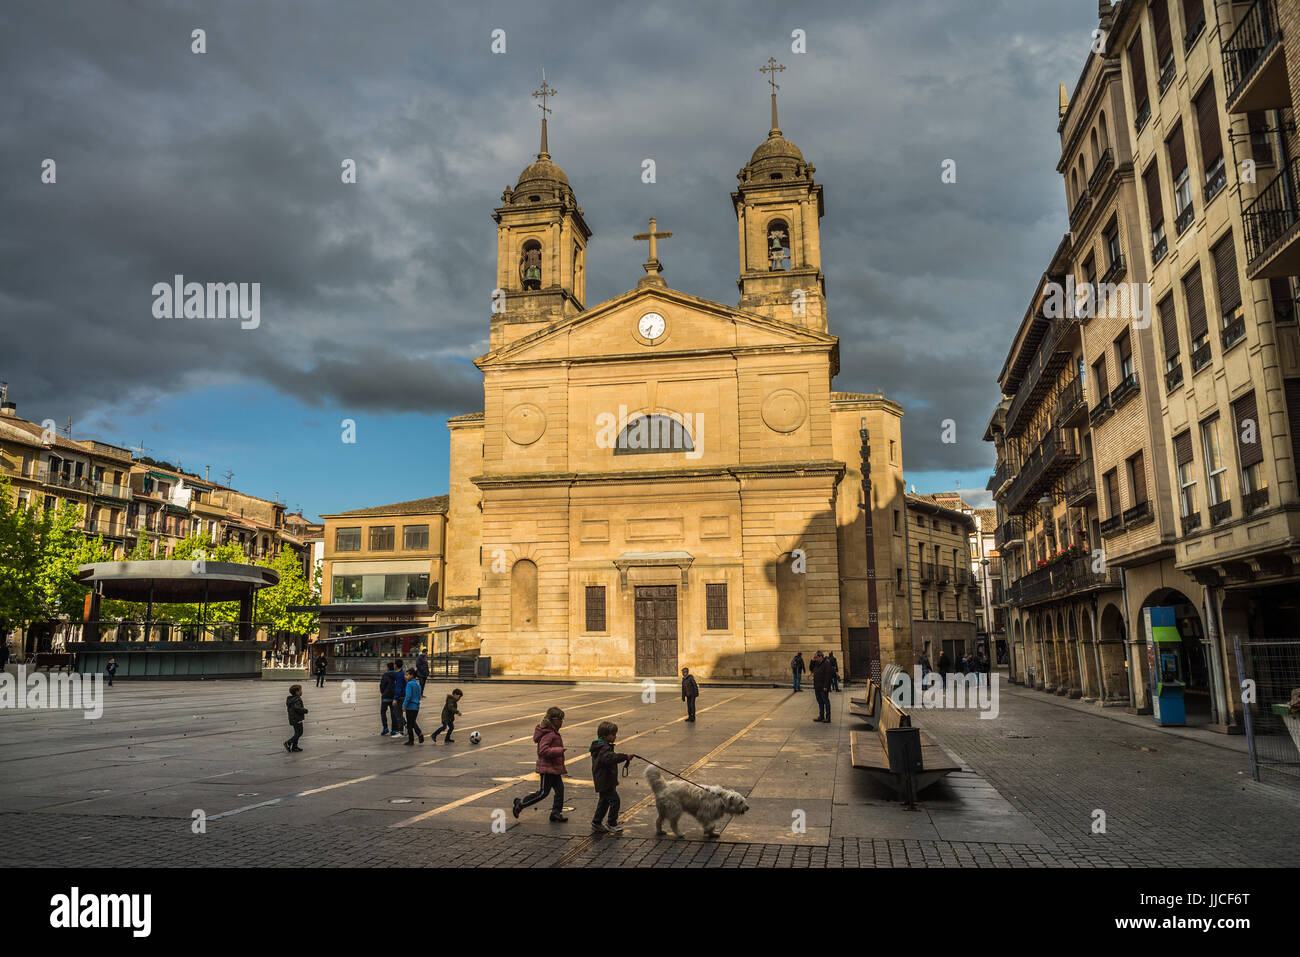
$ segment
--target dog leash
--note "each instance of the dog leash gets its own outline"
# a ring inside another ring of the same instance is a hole
[[[667,773],[703,790],[708,790],[705,786],[701,785],[642,756],[633,754],[632,757],[637,758]],[[624,775],[627,776],[627,767],[625,764]]]

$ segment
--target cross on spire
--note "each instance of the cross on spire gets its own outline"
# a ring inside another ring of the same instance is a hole
[[[780,132],[777,119],[776,91],[780,87],[775,81],[776,72],[782,72],[786,69],[784,65],[778,64],[775,57],[769,57],[767,65],[760,67],[760,73],[768,74],[768,79],[771,89],[771,133],[776,135]]]
[[[556,95],[557,91],[548,86],[543,68],[542,73],[542,86],[531,94],[534,98],[538,98],[542,101],[537,104],[542,114],[541,141],[540,145],[539,158],[549,156],[547,138],[547,116],[552,110],[546,105],[548,97]]]
[[[657,257],[657,240],[671,237],[674,234],[670,231],[657,231],[657,221],[653,216],[649,220],[649,232],[636,234],[632,237],[637,241],[649,241],[648,261],[642,265],[648,275],[641,281],[645,283],[665,284],[660,275],[662,271],[662,266]]]

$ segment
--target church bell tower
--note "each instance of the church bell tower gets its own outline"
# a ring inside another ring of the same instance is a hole
[[[813,181],[814,167],[807,163],[797,146],[784,137],[778,125],[775,74],[786,69],[772,58],[759,71],[768,74],[771,88],[771,127],[768,136],[737,175],[739,186],[731,195],[738,222],[740,309],[826,333],[825,278],[821,270],[819,220],[824,213],[822,187]]]
[[[547,99],[557,92],[548,86],[544,74],[541,88],[533,93],[542,112],[540,149],[535,161],[522,171],[514,188],[507,186],[502,195],[502,204],[492,215],[498,226],[497,286],[493,298],[489,345],[492,351],[564,318],[579,313],[585,308],[585,252],[591,233],[565,173],[551,161],[547,139]]]

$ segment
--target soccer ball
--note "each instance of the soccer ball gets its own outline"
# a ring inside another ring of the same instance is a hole
[[[471,744],[475,745],[479,744],[481,740],[481,736],[478,730],[470,733],[469,739]]]

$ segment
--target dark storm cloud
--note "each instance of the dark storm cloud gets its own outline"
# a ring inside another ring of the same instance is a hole
[[[482,403],[478,376],[465,360],[484,351],[496,252],[491,210],[537,149],[537,112],[530,99],[542,66],[557,89],[550,144],[595,232],[588,262],[592,304],[634,286],[645,250],[629,238],[653,215],[676,235],[661,247],[671,285],[699,296],[735,302],[736,244],[730,197],[737,170],[767,133],[767,89],[756,68],[771,54],[782,60],[781,126],[815,166],[827,200],[822,236],[832,332],[842,337],[841,390],[881,390],[904,403],[908,469],[982,469],[993,456],[978,439],[997,397],[994,379],[1033,284],[1064,229],[1055,128],[1056,83],[1074,84],[1095,20],[1095,5],[953,1],[824,4],[807,9],[775,4],[408,3],[7,4],[0,14],[0,355],[20,410],[110,419],[212,382],[262,381],[299,400],[372,410],[462,413]],[[152,285],[179,273],[193,281],[262,282],[262,326],[152,317]],[[58,185],[38,182],[43,158],[58,161]],[[357,160],[358,185],[340,183],[342,159]],[[958,421],[958,443],[940,442],[941,419]],[[206,29],[208,53],[190,53],[190,31]],[[507,54],[489,53],[490,32],[506,29]],[[806,30],[808,53],[790,53],[790,32]],[[956,160],[957,184],[940,183],[940,163]],[[656,160],[657,183],[640,182],[644,158]]]

